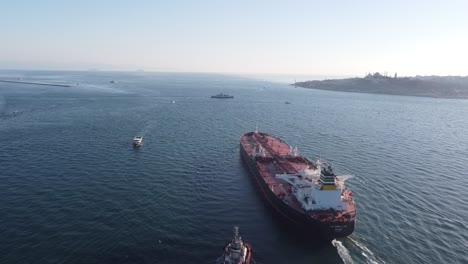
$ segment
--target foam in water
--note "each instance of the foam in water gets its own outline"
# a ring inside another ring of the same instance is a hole
[[[367,263],[376,264],[380,263],[384,263],[386,262],[380,261],[379,262],[375,256],[374,256],[373,252],[364,245],[355,240],[351,238],[348,239],[357,247],[361,250],[362,250],[361,254],[366,258]]]
[[[365,262],[371,264],[373,264],[386,263],[382,261],[377,259],[374,255],[372,251],[367,248],[366,246],[359,242],[351,238],[348,238],[351,243],[353,248],[356,247],[357,251],[361,251],[360,254],[365,258]],[[354,263],[354,262],[349,251],[341,241],[333,240],[332,245],[337,248],[337,251],[339,255],[345,264],[349,264]]]
[[[345,264],[350,264],[354,263],[348,250],[342,243],[343,242],[337,241],[335,238],[332,242],[332,245],[336,247],[339,255]]]
[[[265,263],[289,263],[291,255],[306,256],[311,263],[341,257],[332,248],[321,254],[312,254],[307,246],[297,246],[296,235],[284,235],[280,224],[273,222],[240,159],[238,140],[241,134],[252,130],[259,121],[261,130],[279,136],[286,141],[299,146],[305,156],[313,157],[319,154],[333,159],[357,176],[349,184],[361,207],[358,219],[367,232],[356,229],[352,236],[339,240],[349,252],[354,263],[401,263],[468,263],[467,256],[460,247],[468,240],[468,232],[458,232],[467,226],[462,221],[468,217],[468,205],[460,196],[461,187],[468,189],[468,177],[451,177],[463,174],[468,155],[468,125],[464,116],[468,115],[467,100],[454,100],[376,95],[299,89],[273,84],[263,93],[255,94],[254,89],[262,86],[263,82],[208,75],[154,73],[146,78],[134,77],[120,73],[70,73],[81,84],[68,88],[0,85],[0,137],[5,148],[0,151],[1,169],[0,178],[1,208],[9,212],[2,215],[2,237],[11,233],[9,243],[2,243],[2,262],[55,262],[80,263],[84,253],[88,262],[155,262],[182,263],[190,258],[199,264],[217,252],[219,241],[211,236],[222,237],[224,229],[234,221],[248,228],[259,244],[282,249],[263,254],[259,249],[256,255]],[[224,79],[238,98],[228,103],[210,101],[209,96],[218,92]],[[59,244],[84,245],[75,253],[48,250],[43,241]],[[135,156],[129,143],[139,131],[145,134],[145,148]],[[128,233],[137,234],[140,241],[151,241],[164,234],[159,248],[147,242],[136,248],[134,238]],[[397,215],[422,215],[416,225],[401,224],[404,219],[390,216]],[[104,93],[100,85],[126,90],[125,96]],[[323,126],[310,126],[310,116],[314,116],[315,122],[334,127],[333,131],[324,131]],[[436,192],[439,175],[448,175],[444,187]],[[239,203],[239,210],[226,210],[226,205]],[[408,200],[414,201],[411,207],[395,206]],[[111,79],[124,80],[116,85],[107,84]],[[41,72],[26,72],[26,77],[32,78]],[[407,184],[401,185],[394,177],[407,179]],[[292,107],[282,107],[285,100],[293,102]],[[52,200],[44,190],[50,190],[55,195]],[[9,117],[14,111],[23,112],[17,117]],[[99,221],[100,225],[87,225],[89,221]],[[183,102],[181,98],[188,95],[194,98]],[[397,166],[404,166],[405,170],[394,172]],[[432,234],[437,240],[423,240]],[[297,108],[301,108],[302,115],[295,115]],[[127,212],[132,214],[128,217],[118,217]],[[118,247],[112,242],[120,238]],[[372,249],[372,255],[362,248]],[[68,234],[56,237],[54,233]],[[421,191],[422,182],[427,190]],[[176,104],[169,103],[176,97]]]

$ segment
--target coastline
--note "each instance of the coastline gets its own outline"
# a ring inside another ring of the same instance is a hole
[[[453,99],[468,99],[468,77],[454,76],[427,76],[405,77],[401,78],[384,76],[377,73],[373,75],[368,75],[363,78],[332,79],[317,81],[313,81],[297,82],[290,85],[308,89],[313,89],[335,91],[361,93],[379,94],[423,97]]]
[[[54,84],[50,83],[34,82],[18,81],[8,80],[0,80],[0,82],[9,83],[25,84],[34,85],[52,86],[63,87],[71,87],[70,85],[62,84]]]

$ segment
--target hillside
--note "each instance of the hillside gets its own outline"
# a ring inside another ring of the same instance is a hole
[[[319,80],[301,82],[297,82],[293,85],[305,88],[327,90],[350,92],[397,95],[418,96],[444,98],[468,98],[468,76],[427,76],[405,77],[401,78],[384,76],[379,73],[369,74],[363,78],[333,79],[317,81]]]

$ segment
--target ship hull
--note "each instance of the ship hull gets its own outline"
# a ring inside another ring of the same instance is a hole
[[[269,187],[258,170],[255,161],[244,148],[242,144],[240,144],[240,155],[251,177],[252,177],[258,188],[260,193],[269,207],[270,207],[285,220],[294,227],[318,239],[331,240],[335,238],[345,237],[354,232],[355,221],[345,223],[337,222],[324,222],[311,218],[310,215],[300,212],[291,207],[271,191]]]

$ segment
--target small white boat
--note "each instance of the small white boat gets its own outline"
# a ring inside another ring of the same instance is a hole
[[[133,140],[133,146],[136,147],[140,147],[142,144],[143,137],[141,136],[135,136]]]

